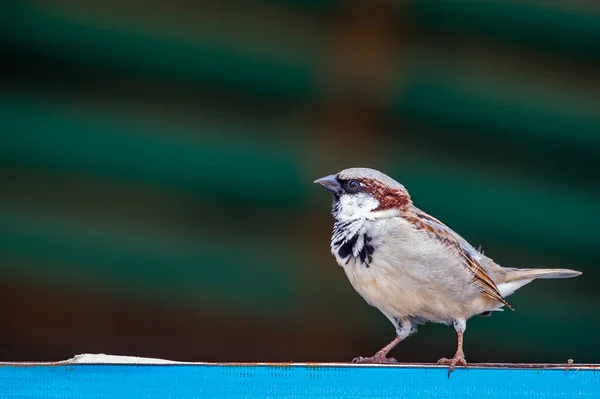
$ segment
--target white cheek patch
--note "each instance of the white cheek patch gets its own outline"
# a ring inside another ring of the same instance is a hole
[[[339,200],[339,212],[337,216],[337,220],[344,220],[367,219],[371,218],[372,214],[371,212],[379,206],[379,201],[369,194],[361,193],[351,195],[347,194],[341,196]]]

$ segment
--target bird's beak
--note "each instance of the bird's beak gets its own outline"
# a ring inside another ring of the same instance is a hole
[[[320,185],[327,190],[333,193],[334,194],[340,194],[342,190],[341,186],[337,180],[336,175],[329,175],[316,180],[313,182]]]

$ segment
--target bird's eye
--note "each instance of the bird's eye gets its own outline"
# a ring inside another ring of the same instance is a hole
[[[347,185],[347,189],[352,192],[356,192],[360,187],[360,183],[359,182],[355,180],[350,180]]]

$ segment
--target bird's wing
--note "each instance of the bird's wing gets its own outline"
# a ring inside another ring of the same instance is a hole
[[[402,216],[418,229],[425,231],[448,247],[455,251],[462,261],[463,266],[473,274],[473,281],[479,288],[483,295],[502,303],[512,310],[513,308],[504,298],[501,294],[497,286],[476,258],[479,254],[467,241],[440,221],[424,212],[416,209]]]

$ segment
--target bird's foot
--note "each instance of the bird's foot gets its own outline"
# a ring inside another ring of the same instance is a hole
[[[377,353],[377,354],[371,357],[357,357],[352,360],[352,363],[367,364],[395,364],[399,362],[393,357],[388,357],[384,354]]]
[[[442,358],[438,360],[437,364],[442,365],[449,365],[448,376],[449,377],[451,373],[455,368],[458,365],[462,366],[467,367],[467,362],[464,356],[464,354],[462,350],[458,350],[460,351],[457,351],[453,358],[449,359],[445,358]]]

